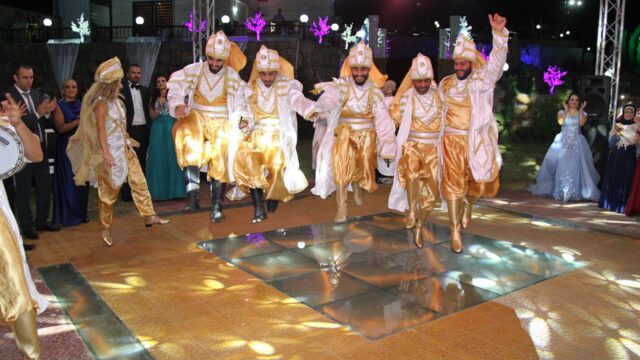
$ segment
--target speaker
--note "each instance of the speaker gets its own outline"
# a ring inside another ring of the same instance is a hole
[[[436,68],[437,71],[436,74],[437,81],[439,82],[443,79],[442,78],[449,75],[454,74],[454,63],[452,59],[437,59]]]
[[[611,91],[611,78],[607,76],[582,76],[581,83],[580,92],[584,101],[587,101],[587,106],[584,110],[588,113],[589,122],[596,122],[600,124],[608,125],[609,121],[608,117]]]
[[[608,118],[611,89],[611,79],[606,76],[583,76],[581,80],[581,93],[583,100],[587,102],[585,110],[588,116],[587,123],[583,126],[582,131],[590,146],[594,160],[594,164],[596,169],[602,178],[606,167],[608,152],[608,134],[611,125]]]

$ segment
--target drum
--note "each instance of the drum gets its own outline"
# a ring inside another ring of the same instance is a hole
[[[25,165],[24,148],[21,140],[14,130],[5,126],[0,126],[0,154],[3,154],[0,157],[0,179],[4,179],[12,176],[21,170]]]

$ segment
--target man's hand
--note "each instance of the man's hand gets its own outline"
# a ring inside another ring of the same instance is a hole
[[[245,134],[245,135],[249,133],[248,122],[245,120],[241,118],[241,119],[239,122],[239,128],[241,132]]]
[[[505,28],[506,24],[507,21],[505,17],[503,17],[496,13],[496,14],[493,15],[489,14],[488,16],[490,24],[493,30],[497,33],[502,33]]]
[[[11,125],[16,127],[23,123],[21,118],[22,114],[21,105],[17,104],[11,94],[5,93],[6,100],[1,103],[2,110],[2,114],[7,116]]]
[[[187,114],[187,106],[186,104],[182,104],[175,107],[175,114],[177,118],[181,118],[186,116]]]

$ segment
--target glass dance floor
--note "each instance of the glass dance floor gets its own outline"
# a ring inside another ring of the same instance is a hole
[[[222,258],[304,304],[372,340],[381,338],[425,322],[437,319],[583,266],[583,263],[567,261],[556,256],[513,244],[463,232],[465,251],[460,255],[452,253],[449,248],[449,232],[447,227],[431,224],[424,227],[425,249],[417,249],[413,243],[412,232],[404,229],[404,218],[391,212],[363,217],[353,218],[342,224],[329,223],[290,228],[207,241],[200,243],[200,247]]]

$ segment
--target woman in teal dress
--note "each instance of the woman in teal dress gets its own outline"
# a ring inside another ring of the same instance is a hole
[[[166,200],[186,197],[183,174],[177,164],[173,139],[172,138],[172,128],[176,119],[169,115],[167,99],[167,76],[158,76],[156,79],[156,87],[154,93],[150,101],[150,115],[153,120],[151,130],[147,159],[146,176],[149,190],[153,200]]]

